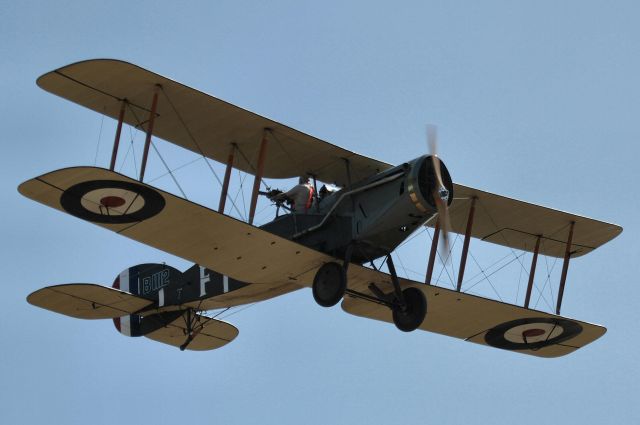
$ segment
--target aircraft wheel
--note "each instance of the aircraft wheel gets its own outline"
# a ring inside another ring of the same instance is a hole
[[[410,332],[418,328],[425,319],[427,311],[427,301],[423,292],[414,287],[410,287],[403,290],[402,292],[406,305],[404,309],[400,307],[395,307],[393,310],[393,321],[397,328],[404,332]]]
[[[343,266],[335,262],[329,262],[320,267],[315,276],[312,288],[314,300],[321,306],[326,307],[331,307],[337,304],[343,298],[346,288],[347,279]]]

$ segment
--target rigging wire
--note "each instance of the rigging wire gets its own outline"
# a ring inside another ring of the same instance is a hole
[[[490,277],[492,276],[512,263],[517,260],[519,260],[517,258],[513,258],[507,263],[502,266],[488,275]],[[482,281],[481,279],[479,282],[477,282],[472,286],[468,288],[465,292],[466,292],[471,289]],[[523,253],[522,253],[521,256],[525,254]]]
[[[451,257],[453,249],[460,238],[461,237],[457,234],[452,244],[450,245],[449,250],[444,260],[438,250],[435,252],[443,265],[435,281],[435,282],[439,282],[444,271],[449,278],[450,283],[454,289],[456,288],[455,281],[455,273],[453,270],[453,261],[448,261]],[[452,270],[452,274],[449,274],[448,263],[451,263]],[[427,232],[432,239],[431,235]]]
[[[244,186],[244,180],[245,179],[240,176],[240,170],[238,170],[238,175],[241,180],[241,182],[239,188],[239,193],[241,197],[243,206],[244,216],[242,217],[248,217],[247,211],[246,208],[246,203],[244,195],[244,189],[243,184]],[[244,177],[246,177],[246,173],[245,175]]]
[[[208,158],[204,156],[201,157],[204,158],[206,164],[220,185],[223,186],[223,184],[213,167],[210,163]],[[230,200],[231,203],[233,207],[236,211],[241,218],[243,216],[242,215],[235,202],[234,199],[231,198],[227,192],[226,199]]]
[[[231,312],[229,314],[219,318],[221,319],[225,319],[231,316],[246,310],[258,304],[260,302],[255,302],[248,305],[247,305],[243,308],[238,309]]]
[[[218,317],[231,309],[233,308],[231,307],[226,307],[223,309],[209,318],[214,319],[218,318]]]
[[[179,166],[175,167],[172,171],[175,172],[192,164],[203,159],[203,157],[197,157],[197,158],[190,160]],[[151,183],[160,179],[168,175],[171,172],[167,172],[162,174],[161,174],[149,180],[146,181],[149,183]]]
[[[223,183],[209,162],[207,157],[183,118],[170,98],[167,93],[164,89],[164,87],[160,86],[161,91],[183,127],[187,133],[189,137],[193,143],[197,151],[205,160],[205,162],[219,184],[223,187]],[[238,214],[242,217],[241,213],[233,200],[231,200],[232,205]],[[236,149],[242,153],[236,145]],[[227,194],[227,199],[231,199],[230,198]]]
[[[502,257],[489,266],[484,269],[488,271],[510,257],[511,255],[512,254],[508,253]],[[466,281],[469,285],[473,281],[474,285],[480,282],[474,282],[478,277],[480,277],[480,281],[484,280],[481,276],[483,273],[482,269],[479,270],[482,270],[478,272]]]
[[[103,127],[105,115],[104,109],[105,110],[106,108],[107,107],[103,108],[102,118],[101,120],[99,132],[96,149],[94,159],[94,166],[96,166],[100,146],[102,131],[103,131]]]
[[[163,164],[167,170],[169,174],[180,191],[185,199],[188,200],[188,198],[181,186],[178,182],[173,173],[164,159],[157,148],[155,143],[151,142],[151,145],[154,149]]]
[[[272,129],[269,131],[273,138],[279,146],[281,150],[285,153],[287,157],[289,157],[290,162],[293,164],[297,163],[297,162],[293,156],[286,150],[276,135],[275,131]]]
[[[517,289],[516,295],[515,304],[518,304],[518,301],[520,289],[522,281],[522,272],[523,272],[522,268],[519,268],[520,273],[519,274],[518,284]],[[526,257],[526,254],[525,255]]]
[[[500,301],[503,302],[503,301],[498,292],[489,278],[489,276],[487,276],[485,272],[478,262],[473,253],[469,252],[469,254],[476,265],[481,271],[482,275],[483,274],[485,279],[489,284]]]
[[[127,151],[126,151],[122,161],[118,170],[118,172],[122,173],[122,168],[123,168],[130,151],[131,151],[131,144],[129,144]]]
[[[533,308],[536,309],[541,299],[542,299],[549,309],[553,312],[553,309],[547,299],[544,295],[544,291],[546,288],[547,284],[550,284],[551,274],[552,270],[549,270],[548,266],[548,262],[545,256],[545,261],[547,269],[547,276],[544,284],[541,290],[536,284],[534,286],[537,292],[538,296],[535,303]]]
[[[398,260],[405,274],[405,276],[408,276],[408,274],[407,270],[404,265],[401,259],[401,256],[399,255],[397,255]]]
[[[258,172],[241,149],[239,145],[236,145],[236,149],[240,154],[245,161],[249,166],[254,173]],[[261,176],[260,182],[268,191],[269,187],[264,180],[265,179]],[[272,130],[268,132],[273,135]]]
[[[541,290],[536,286],[536,290],[539,292],[538,297],[534,306],[534,310],[536,308],[541,298],[542,298],[545,303],[549,308],[549,309],[553,311],[553,309],[549,303],[544,295],[544,290],[546,289],[547,285],[551,286],[551,274],[555,268],[558,258],[555,258],[550,270],[549,267],[548,260],[547,256],[544,256],[545,260],[545,264],[547,271],[547,277],[543,286]]]
[[[525,266],[518,258],[518,256],[515,251],[510,245],[510,243],[507,239],[503,232],[500,231],[500,229],[495,221],[489,211],[483,203],[478,199],[477,205],[479,204],[494,226],[495,230],[498,232],[504,241],[506,246],[510,249],[511,252],[518,261],[521,267],[524,271],[528,271]]]

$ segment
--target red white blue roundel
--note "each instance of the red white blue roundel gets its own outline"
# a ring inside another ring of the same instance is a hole
[[[486,343],[494,347],[512,350],[521,350],[525,349],[534,350],[563,342],[581,333],[583,327],[578,323],[570,320],[558,318],[524,318],[503,323],[491,329],[486,333],[485,338]]]
[[[165,201],[161,194],[146,186],[131,182],[112,180],[95,180],[77,184],[64,191],[60,200],[63,209],[73,215],[86,220],[99,223],[110,223],[115,224],[137,222],[151,217],[159,213],[165,207]]]

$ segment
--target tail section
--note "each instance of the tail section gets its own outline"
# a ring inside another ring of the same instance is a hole
[[[111,287],[93,284],[66,284],[47,287],[34,292],[27,297],[27,301],[33,305],[72,317],[84,319],[112,319],[117,330],[124,335],[134,337],[144,336],[157,341],[184,349],[195,350],[209,350],[221,347],[233,340],[238,334],[238,330],[230,324],[198,314],[195,309],[183,306],[184,304],[240,288],[248,284],[235,281],[200,266],[195,265],[183,273],[175,268],[162,264],[147,263],[130,267],[117,275]]]
[[[167,305],[174,304],[173,300],[167,300],[167,298],[176,298],[171,296],[179,288],[183,288],[183,276],[182,272],[170,266],[162,264],[147,263],[131,267],[123,271],[116,277],[112,286],[116,289],[153,301],[160,307]],[[167,292],[172,291],[170,296]]]

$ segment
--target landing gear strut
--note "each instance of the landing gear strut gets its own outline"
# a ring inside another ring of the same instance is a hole
[[[374,283],[369,284],[369,289],[374,296],[347,289],[347,270],[351,257],[352,245],[346,251],[343,266],[336,262],[326,263],[319,268],[315,276],[312,288],[314,300],[322,307],[331,307],[337,304],[347,293],[355,297],[387,306],[391,309],[394,325],[403,332],[410,332],[418,328],[424,321],[427,311],[427,301],[423,292],[415,287],[408,287],[402,290],[396,272],[391,255],[389,254],[386,261],[389,269],[393,286],[393,292],[386,294]]]
[[[394,301],[391,307],[393,320],[397,328],[404,332],[410,332],[418,328],[425,319],[427,311],[427,303],[426,298],[423,292],[417,288],[411,287],[401,290],[397,274],[390,253],[387,257],[387,263],[391,276],[394,289]]]
[[[373,295],[362,293],[352,290],[345,291],[352,296],[358,298],[386,306],[391,310],[393,321],[397,328],[404,332],[410,332],[418,328],[423,322],[426,316],[427,310],[427,301],[423,292],[419,289],[415,287],[408,287],[403,290],[401,289],[397,275],[391,256],[389,254],[386,259],[390,274],[393,286],[393,291],[389,293],[385,293],[374,283],[370,283],[368,287]]]

